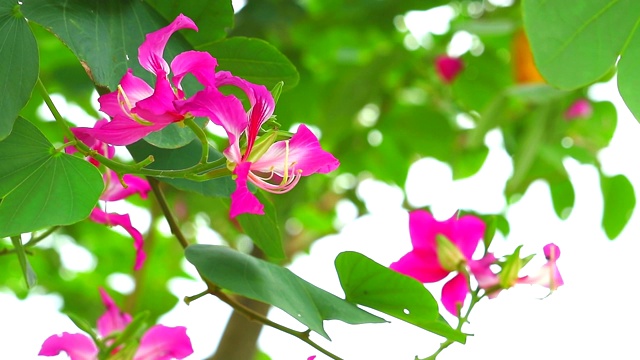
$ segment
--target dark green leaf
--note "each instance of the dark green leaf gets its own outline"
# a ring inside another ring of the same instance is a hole
[[[279,81],[284,81],[284,88],[287,89],[294,87],[299,81],[299,75],[294,65],[278,50],[267,42],[259,39],[240,37],[233,37],[222,41],[204,46],[201,49],[208,52],[218,60],[219,69],[230,71],[235,75],[243,78],[253,83],[262,84],[272,89]]]
[[[342,252],[336,259],[335,263],[342,287],[345,292],[347,300],[359,304],[372,308],[449,339],[463,343],[466,341],[466,335],[452,328],[439,314],[437,302],[423,284],[412,278],[396,272],[373,261],[360,253],[352,252]]]
[[[0,0],[0,65],[0,94],[0,110],[0,141],[8,136],[20,111],[27,103],[38,77],[38,48],[34,37],[25,20],[20,13],[17,1],[11,0]]]
[[[601,174],[600,178],[603,197],[604,197],[604,207],[602,225],[608,238],[613,239],[619,235],[629,220],[635,207],[636,199],[634,189],[629,180],[623,175],[617,175],[612,177],[608,177]]]
[[[68,225],[86,218],[95,206],[104,188],[103,180],[97,168],[85,160],[59,152],[54,151],[53,146],[35,126],[19,117],[10,136],[0,143],[0,195],[3,199],[0,203],[0,237],[19,234],[55,225]]]
[[[154,157],[155,161],[148,166],[149,169],[166,170],[177,170],[187,168],[197,164],[200,159],[202,146],[198,140],[195,140],[183,147],[176,149],[165,149],[156,147],[143,140],[141,140],[127,147],[133,157],[137,161],[142,161],[150,155]],[[186,179],[176,178],[157,178],[160,180],[167,183],[181,190],[196,192],[203,195],[215,197],[228,197],[235,189],[235,185],[230,176],[200,182]],[[220,159],[223,155],[213,148],[209,148],[209,161],[214,161]]]
[[[197,24],[199,32],[185,32],[184,37],[195,47],[204,46],[212,42],[220,40],[226,37],[226,31],[233,26],[234,12],[231,1],[210,0],[200,1],[182,1],[178,2],[171,0],[145,0],[170,22],[181,13],[189,17]]]
[[[185,253],[187,260],[193,264],[204,277],[221,287],[249,298],[270,304],[283,310],[314,331],[328,339],[328,334],[324,331],[323,320],[340,320],[349,324],[376,323],[384,322],[384,320],[365,311],[352,304],[305,281],[286,268],[252,257],[222,246],[196,244],[188,247]]]
[[[189,128],[181,124],[173,123],[166,127],[160,131],[152,132],[143,139],[155,147],[169,149],[174,149],[183,147],[196,138],[195,133]],[[206,119],[195,119],[196,123],[202,128],[206,123]]]
[[[260,193],[255,194],[264,206],[265,215],[242,214],[236,218],[245,232],[260,249],[272,260],[281,260],[285,258],[281,232],[278,223],[276,211],[272,203]]]

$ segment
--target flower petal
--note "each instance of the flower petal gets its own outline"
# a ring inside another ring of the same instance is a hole
[[[141,338],[140,345],[133,359],[136,360],[160,360],[183,359],[193,353],[191,342],[186,332],[186,328],[182,326],[174,327],[168,327],[161,325],[155,325],[148,330]]]
[[[108,169],[103,177],[106,185],[106,189],[100,197],[101,200],[110,201],[115,201],[124,199],[137,193],[143,198],[146,198],[148,193],[151,189],[149,184],[145,179],[129,174],[124,174],[123,179],[127,187],[125,188],[122,184],[116,172],[112,170]]]
[[[98,350],[92,339],[82,334],[74,334],[63,332],[62,335],[53,335],[45,340],[38,355],[45,356],[54,356],[58,355],[62,352],[66,352],[71,360],[95,360],[98,353]]]
[[[262,215],[264,212],[264,206],[259,201],[256,196],[249,191],[247,185],[247,180],[249,171],[251,164],[250,162],[245,162],[236,165],[234,171],[236,186],[236,190],[231,195],[231,200],[230,217],[234,218],[239,215],[245,213]]]
[[[116,116],[108,123],[103,126],[99,129],[84,128],[84,132],[103,142],[114,145],[129,145],[141,139],[152,132],[160,130],[170,124],[168,123],[159,123],[151,125],[144,125],[137,122],[128,117],[122,116]]]
[[[441,300],[446,310],[455,316],[459,315],[458,307],[463,307],[467,294],[469,294],[469,290],[466,277],[462,274],[458,274],[443,286]]]
[[[146,255],[143,249],[144,242],[142,234],[135,228],[131,224],[130,218],[128,214],[107,213],[98,208],[94,208],[90,215],[91,220],[97,223],[105,224],[111,226],[121,226],[131,235],[134,240],[134,247],[136,251],[136,255],[134,267],[134,270],[139,270],[142,266],[146,257]]]
[[[138,53],[138,59],[143,68],[157,75],[160,71],[167,75],[169,72],[169,66],[163,58],[164,49],[171,35],[175,32],[181,29],[191,29],[197,31],[198,29],[194,22],[189,18],[180,14],[167,26],[146,35],[145,41],[140,45]]]
[[[170,83],[164,73],[159,73],[156,81],[156,85],[153,94],[148,98],[138,101],[132,111],[135,114],[147,121],[155,124],[160,123],[165,123],[167,124],[183,120],[184,116],[176,110],[174,103],[177,99],[176,95]]]
[[[414,249],[417,250],[423,251],[431,255],[432,253],[437,262],[437,252],[436,236],[440,233],[440,223],[433,218],[432,214],[424,210],[416,210],[409,213],[409,224],[411,240]],[[453,240],[447,236],[450,241]]]
[[[170,67],[174,74],[172,80],[175,87],[181,89],[181,81],[186,74],[191,73],[200,83],[206,87],[211,87],[215,86],[215,69],[217,65],[217,60],[208,53],[199,51],[186,51],[176,56],[172,61]]]
[[[339,165],[339,161],[330,153],[322,149],[316,136],[303,124],[289,141],[288,147],[285,141],[281,141],[274,143],[264,155],[253,163],[252,170],[267,172],[274,171],[279,174],[284,174],[285,167],[289,169],[290,174],[294,172],[299,172],[303,176],[310,175],[316,173],[327,173],[336,169]]]
[[[408,253],[398,260],[389,266],[391,269],[414,278],[423,283],[435,282],[444,279],[450,272],[444,269],[443,269],[438,261],[437,256],[432,256],[424,257],[415,250]]]
[[[150,97],[154,91],[152,87],[147,84],[144,80],[133,75],[132,69],[128,69],[126,73],[121,80],[119,84],[124,95],[120,94],[119,90],[100,96],[98,100],[100,104],[100,111],[101,111],[112,117],[119,116],[129,117],[129,113],[123,110],[123,106],[130,110],[138,101]],[[123,104],[120,102],[122,101],[126,102]]]
[[[105,313],[97,320],[97,327],[99,335],[104,338],[115,332],[120,332],[124,330],[131,321],[132,319],[130,315],[121,311],[112,299],[104,289],[99,289],[101,297],[106,309]]]
[[[441,228],[442,233],[456,245],[467,259],[471,259],[471,258],[484,234],[485,230],[485,224],[481,219],[472,215],[466,215],[456,219],[456,215],[444,222]]]

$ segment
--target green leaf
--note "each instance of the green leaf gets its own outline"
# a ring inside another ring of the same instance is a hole
[[[324,331],[323,320],[340,320],[350,324],[373,323],[380,323],[386,321],[361,309],[355,305],[317,287],[302,279],[287,269],[222,246],[196,244],[188,247],[185,252],[187,260],[193,264],[204,277],[221,287],[249,298],[273,305],[283,310],[314,331],[328,339],[328,334]]]
[[[195,140],[183,147],[176,149],[169,149],[159,148],[152,145],[143,140],[137,142],[128,146],[128,150],[136,161],[142,161],[150,155],[154,157],[155,161],[148,166],[149,169],[166,170],[178,170],[190,167],[198,163],[200,159],[202,146],[198,140]],[[163,178],[159,177],[158,180],[168,183],[180,190],[189,191],[208,196],[215,197],[229,197],[231,193],[235,190],[235,183],[228,177],[218,178],[200,182],[181,178]],[[208,161],[216,161],[224,156],[214,148],[210,147]]]
[[[245,232],[260,249],[272,260],[281,260],[286,257],[284,251],[281,232],[278,224],[276,210],[271,201],[264,197],[259,191],[256,195],[261,203],[264,205],[264,215],[244,214],[238,216],[237,219]]]
[[[38,48],[34,37],[27,23],[20,13],[17,1],[11,0],[0,0],[0,65],[0,94],[0,110],[0,140],[6,138],[10,133],[21,109],[27,104],[38,77]]]
[[[189,128],[181,124],[173,123],[166,127],[160,131],[155,131],[144,137],[144,140],[156,147],[168,149],[177,149],[186,145],[196,138],[195,133]],[[203,129],[206,124],[207,120],[199,118],[194,121]]]
[[[57,225],[69,225],[86,218],[95,206],[104,188],[102,177],[96,167],[82,159],[55,151],[52,145],[36,127],[23,118],[18,118],[10,136],[0,143],[0,198],[0,237],[15,235]]]
[[[629,220],[633,212],[636,203],[636,199],[634,189],[629,180],[623,175],[618,175],[610,177],[601,174],[600,179],[602,192],[604,199],[604,207],[602,225],[608,238],[612,240],[619,235]]]
[[[563,220],[568,218],[573,208],[575,201],[575,193],[573,185],[568,177],[560,178],[555,181],[549,183],[552,200],[554,209],[558,217]]]
[[[513,286],[516,282],[518,278],[518,274],[521,269],[524,265],[522,260],[520,257],[520,251],[523,245],[519,245],[516,249],[512,254],[507,256],[505,262],[502,266],[502,271],[498,274],[499,282],[500,286],[504,289],[508,289]]]
[[[640,72],[635,62],[640,55],[640,32],[638,26],[640,19],[640,2],[633,0],[570,0],[564,1],[524,0],[523,5],[524,23],[538,69],[548,82],[561,88],[570,89],[577,88],[594,82],[605,76],[618,60],[618,84],[621,95],[636,117],[640,119],[640,96],[637,91],[640,86]]]
[[[225,38],[227,30],[233,27],[234,11],[231,1],[210,0],[198,1],[184,1],[178,2],[171,0],[146,0],[153,8],[163,15],[166,20],[170,22],[180,14],[184,14],[193,20],[197,24],[199,31],[197,32],[190,31],[184,33],[185,38],[195,47],[203,46],[215,41]]]
[[[360,253],[352,252],[343,252],[336,258],[335,263],[342,287],[345,292],[347,300],[359,304],[372,308],[454,341],[465,343],[466,335],[454,329],[440,316],[437,302],[423,284],[412,278],[396,272],[373,261]]]
[[[207,51],[218,60],[219,70],[226,70],[253,83],[262,84],[272,89],[279,81],[284,81],[284,88],[289,89],[297,85],[299,79],[299,75],[294,65],[277,49],[265,41],[258,39],[242,37],[234,37],[215,43],[201,47],[201,50]]]
[[[12,236],[11,239],[20,264],[25,281],[27,288],[29,289],[36,285],[37,281],[37,277],[27,257],[23,246],[22,241],[20,236]]]

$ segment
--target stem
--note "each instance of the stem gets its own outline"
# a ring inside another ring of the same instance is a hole
[[[198,138],[202,144],[202,153],[200,161],[201,164],[206,164],[208,159],[209,145],[206,134],[202,128],[196,124],[193,118],[188,118],[183,121],[195,134]]]
[[[59,112],[55,106],[46,89],[40,78],[38,77],[36,85],[44,101],[54,117],[55,121],[60,125],[66,137],[70,140],[75,138],[74,134],[71,131],[68,125]]]
[[[179,227],[177,219],[170,208],[163,191],[161,189],[158,181],[152,177],[147,177],[147,179],[155,196],[170,227],[172,234],[176,237],[180,244],[185,250],[189,245],[189,243]]]

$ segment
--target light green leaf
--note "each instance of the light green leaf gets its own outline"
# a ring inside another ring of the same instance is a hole
[[[281,260],[286,257],[283,248],[281,231],[279,227],[275,208],[272,203],[259,192],[255,194],[264,206],[265,215],[243,214],[238,216],[237,219],[245,232],[260,249],[272,260]]]
[[[249,298],[273,305],[283,310],[314,331],[328,339],[328,334],[324,331],[323,320],[340,320],[350,324],[373,323],[381,323],[385,320],[360,309],[353,304],[315,286],[302,279],[286,268],[252,257],[222,246],[196,244],[188,247],[185,252],[187,260],[193,264],[204,277],[221,287]]]
[[[22,241],[20,236],[12,236],[11,239],[20,264],[25,281],[27,288],[29,289],[36,285],[37,281],[37,277],[26,255]]]
[[[297,85],[299,79],[299,75],[294,65],[277,49],[265,41],[258,39],[242,37],[233,37],[208,45],[201,47],[200,49],[208,52],[218,60],[219,69],[228,71],[251,82],[264,85],[268,88],[273,88],[279,81],[284,81],[284,88],[289,89]]]
[[[86,218],[95,206],[104,188],[102,177],[96,167],[82,159],[55,151],[52,145],[37,128],[26,120],[18,117],[11,135],[0,143],[0,228],[0,237],[10,236],[32,231],[51,226],[72,224]]]
[[[343,252],[336,258],[335,263],[342,287],[345,292],[347,300],[359,304],[372,308],[454,341],[465,343],[466,335],[454,329],[440,316],[437,302],[423,284],[412,278],[396,272],[373,261],[360,253],[352,252]]]
[[[624,228],[631,216],[635,207],[636,199],[634,189],[629,180],[623,175],[618,175],[610,177],[601,174],[600,179],[602,192],[604,200],[604,207],[602,225],[608,238],[612,240],[618,236]]]
[[[572,89],[590,84],[605,76],[618,60],[618,84],[621,95],[636,117],[640,119],[640,96],[637,91],[640,86],[640,72],[637,66],[637,59],[640,55],[640,32],[637,27],[640,22],[640,2],[633,0],[592,0],[588,1],[576,0],[553,1],[539,0],[524,0],[523,5],[524,23],[538,69],[548,82],[561,88]]]
[[[0,0],[0,65],[0,94],[0,110],[0,141],[8,136],[20,111],[27,104],[38,77],[38,48],[34,37],[27,23],[20,13],[17,1],[11,0]]]

